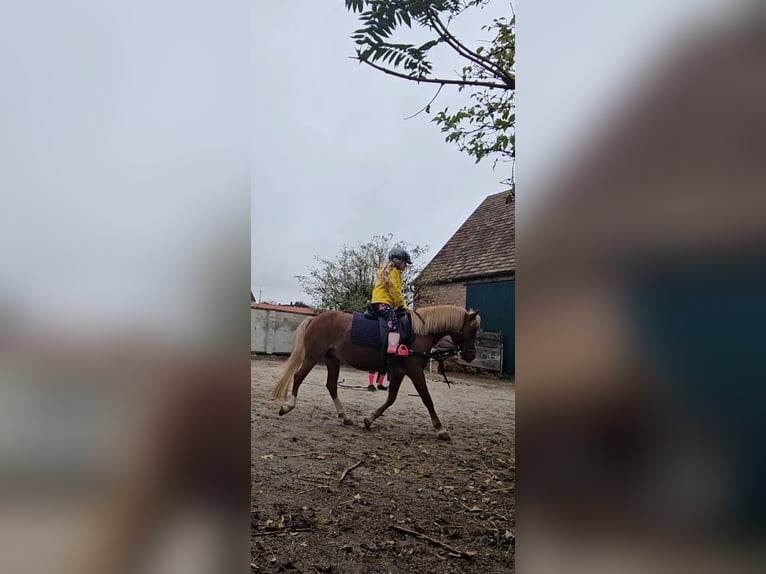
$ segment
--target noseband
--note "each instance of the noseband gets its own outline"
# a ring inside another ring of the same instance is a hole
[[[458,354],[461,354],[467,352],[476,352],[476,348],[463,348],[461,343],[453,346]],[[468,320],[467,314],[464,318],[463,326],[461,328],[461,333]],[[452,338],[454,342],[454,337],[452,337]]]

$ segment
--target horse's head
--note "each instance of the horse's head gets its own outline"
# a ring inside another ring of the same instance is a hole
[[[475,358],[476,352],[476,337],[480,324],[479,311],[468,310],[465,315],[461,330],[456,333],[451,334],[452,341],[460,351],[461,358],[467,362],[471,361]]]

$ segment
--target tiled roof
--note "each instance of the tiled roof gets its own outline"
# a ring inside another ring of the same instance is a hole
[[[511,275],[515,273],[515,203],[510,192],[506,191],[488,196],[469,217],[423,270],[415,281],[420,284],[439,283],[485,278],[501,275]]]
[[[288,312],[307,315],[315,315],[316,313],[312,309],[304,307],[299,307],[284,305],[277,305],[261,303],[251,303],[251,309],[271,310]]]

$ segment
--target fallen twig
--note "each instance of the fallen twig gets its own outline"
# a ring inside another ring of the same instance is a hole
[[[271,530],[260,530],[252,533],[253,536],[264,536],[277,534],[284,533],[299,532],[308,531],[314,530],[314,528],[290,528],[287,527],[283,528],[278,528]]]
[[[471,559],[475,558],[477,552],[469,551],[462,551],[451,546],[443,542],[416,531],[396,525],[390,525],[394,529],[417,537],[428,541],[464,558]]]
[[[496,489],[488,490],[490,491],[485,491],[485,495],[486,494],[501,492],[506,492],[515,489],[515,486],[511,486],[509,487]]]
[[[363,463],[363,461],[360,461],[343,470],[341,474],[338,479],[338,482],[342,482],[345,478],[348,472],[349,472]]]
[[[308,476],[299,476],[298,479],[303,480],[319,484],[326,486],[328,486],[325,481],[330,478],[329,477],[323,478]]]
[[[316,455],[327,456],[333,454],[328,452],[314,451],[310,451],[312,452],[306,452],[294,454],[286,455],[284,455],[284,458],[298,457],[312,455]]]
[[[340,384],[339,382],[338,386],[341,387],[351,389],[359,390],[363,390],[367,391],[368,387],[367,385],[348,385]]]

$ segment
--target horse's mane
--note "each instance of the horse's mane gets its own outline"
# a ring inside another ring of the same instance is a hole
[[[436,305],[438,306],[423,307],[412,313],[412,322],[413,329],[416,335],[425,335],[439,333],[448,333],[457,331],[461,329],[465,319],[466,309],[464,308],[452,305]],[[478,322],[480,320],[478,316],[474,319]]]

